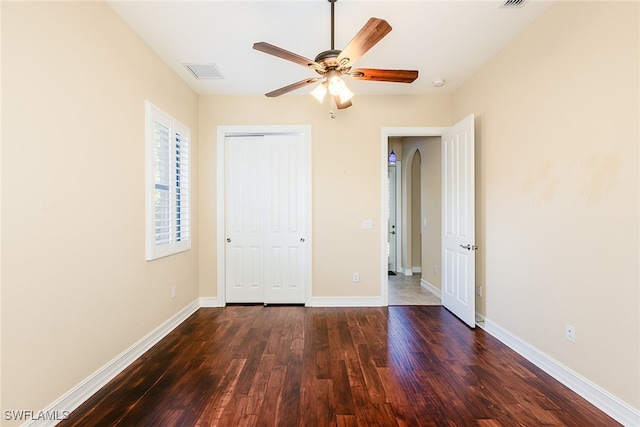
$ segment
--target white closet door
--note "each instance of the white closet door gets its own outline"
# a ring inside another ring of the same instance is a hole
[[[225,194],[227,243],[226,250],[226,302],[304,303],[308,272],[307,253],[308,189],[309,177],[307,149],[303,136],[299,134],[278,134],[261,136],[228,137],[226,143],[226,183]]]
[[[264,252],[263,247],[263,222],[260,201],[264,191],[262,178],[264,165],[262,161],[263,137],[233,137],[226,140],[225,193],[226,250],[225,277],[227,302],[263,302],[263,286],[262,281]]]
[[[269,200],[264,200],[265,208],[265,271],[264,280],[265,288],[264,301],[268,303],[303,303],[305,299],[305,283],[307,264],[307,245],[306,241],[307,217],[307,200],[308,174],[306,168],[306,150],[299,134],[265,136],[267,150],[265,162],[265,182],[268,187],[265,193]]]

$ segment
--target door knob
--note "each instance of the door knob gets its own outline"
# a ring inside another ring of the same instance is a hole
[[[304,240],[306,239],[302,238],[301,237],[300,242],[304,242],[303,243],[306,241]]]
[[[395,235],[396,234],[395,230],[393,231],[392,231],[389,233]]]
[[[460,247],[469,250],[476,250],[479,248],[475,245],[472,245],[469,244],[465,245],[460,245]]]
[[[227,238],[226,240],[227,242],[231,242],[231,238]]]

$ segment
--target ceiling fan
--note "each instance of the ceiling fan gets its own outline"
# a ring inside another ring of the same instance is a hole
[[[254,49],[301,65],[315,70],[320,76],[305,79],[267,93],[266,97],[276,97],[322,80],[320,84],[311,92],[321,103],[327,92],[331,94],[338,109],[349,108],[352,104],[351,99],[353,94],[347,87],[341,76],[346,75],[352,79],[385,82],[412,83],[418,76],[418,70],[399,70],[364,68],[352,69],[353,64],[391,31],[392,27],[385,20],[372,17],[352,39],[344,50],[336,50],[334,44],[334,3],[338,0],[328,0],[331,4],[331,49],[319,53],[314,60],[309,59],[265,42],[258,42],[253,45]]]

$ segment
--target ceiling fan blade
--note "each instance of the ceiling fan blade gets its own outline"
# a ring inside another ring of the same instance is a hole
[[[376,44],[391,31],[392,27],[385,20],[372,17],[349,43],[345,49],[339,54],[338,59],[339,68],[344,69],[352,66],[356,61]]]
[[[312,60],[288,51],[284,49],[278,47],[265,42],[258,42],[253,44],[253,49],[290,61],[306,67],[310,68],[324,72],[325,70],[324,66]]]
[[[352,104],[351,100],[347,100],[346,102],[342,103],[340,101],[340,97],[338,96],[334,96],[334,100],[336,105],[338,109],[345,109],[351,106],[352,106]]]
[[[349,74],[353,79],[360,80],[377,81],[388,82],[409,83],[413,82],[418,76],[418,70],[391,70],[383,69],[359,68],[351,71]]]
[[[321,77],[316,77],[314,78],[310,78],[288,85],[265,94],[268,97],[276,97],[311,84],[321,79]]]

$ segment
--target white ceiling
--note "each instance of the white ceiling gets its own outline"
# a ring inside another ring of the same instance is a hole
[[[226,95],[259,95],[318,74],[313,70],[252,49],[253,42],[263,41],[311,59],[331,46],[330,26],[331,6],[328,0],[250,1],[130,1],[108,0],[109,4],[151,47],[171,67],[199,94]],[[419,78],[411,84],[347,80],[349,87],[357,94],[385,95],[406,94],[435,94],[452,92],[550,7],[554,1],[528,0],[520,8],[503,8],[504,0],[441,1],[427,0],[400,1],[396,0],[338,0],[335,4],[335,49],[343,49],[371,16],[387,20],[393,30],[358,61],[355,67],[419,70]],[[197,79],[184,67],[184,63],[215,64],[224,79]],[[444,78],[446,85],[440,88],[433,88],[431,81]],[[295,90],[286,96],[307,94],[312,87]]]

